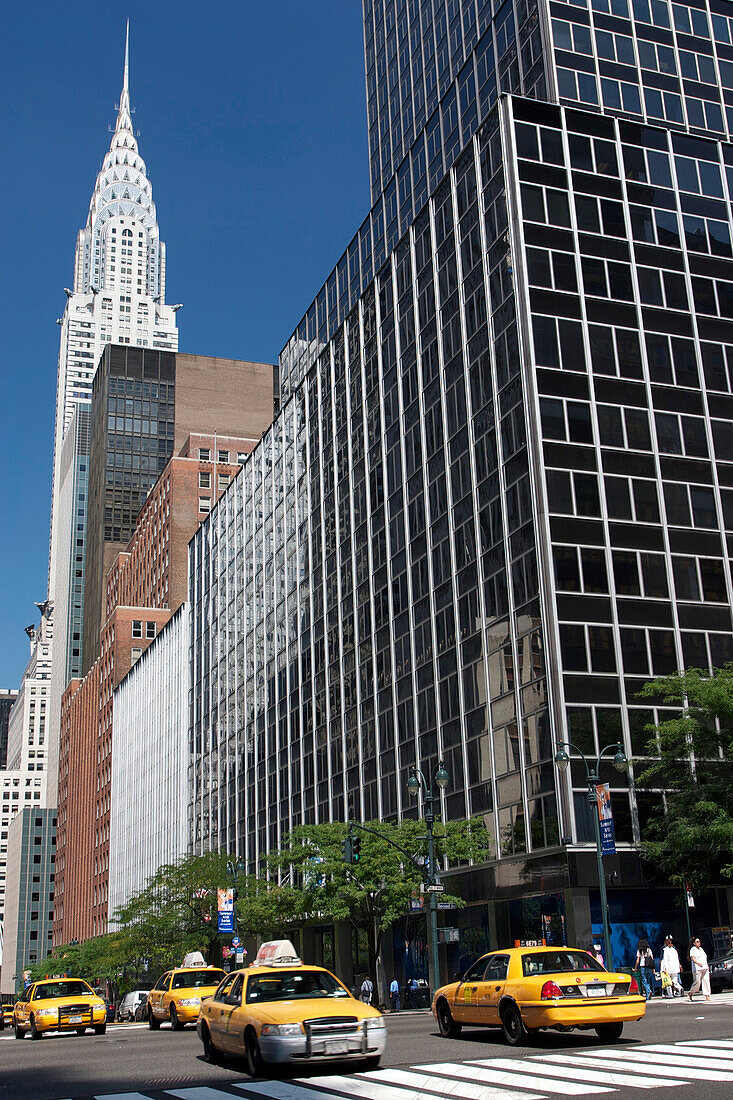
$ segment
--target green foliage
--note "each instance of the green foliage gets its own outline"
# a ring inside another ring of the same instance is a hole
[[[733,878],[733,785],[731,781],[733,757],[733,663],[711,673],[693,668],[680,674],[660,678],[645,685],[639,695],[679,708],[679,715],[648,728],[651,735],[647,747],[647,758],[637,762],[636,786],[666,790],[666,814],[663,807],[653,811],[644,829],[643,855],[666,873],[672,882],[681,886],[685,880],[700,890],[719,880],[720,875]]]
[[[32,981],[53,975],[63,975],[82,978],[92,983],[108,979],[113,980],[118,978],[128,959],[129,947],[126,936],[122,933],[117,932],[93,938],[82,943],[58,947],[46,958],[29,966]]]
[[[360,861],[355,865],[344,862],[344,841],[347,834],[347,825],[339,822],[296,827],[287,838],[281,851],[270,856],[270,867],[283,871],[292,869],[298,886],[293,889],[300,915],[323,915],[337,922],[343,921],[367,932],[369,945],[370,971],[373,976],[383,933],[410,910],[410,902],[425,878],[425,871],[415,866],[410,857],[426,853],[425,823],[407,819],[398,824],[379,821],[365,823],[371,832],[359,832],[362,842]],[[434,826],[436,856],[457,864],[487,860],[491,854],[485,827],[480,818]],[[440,897],[459,906],[465,904],[461,898],[445,893]]]

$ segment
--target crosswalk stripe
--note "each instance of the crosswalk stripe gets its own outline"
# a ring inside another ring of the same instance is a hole
[[[320,1076],[312,1080],[327,1089],[341,1090],[348,1096],[364,1097],[368,1100],[420,1100],[421,1094],[386,1083],[381,1085],[377,1081],[362,1079],[360,1075],[346,1078],[337,1076]]]
[[[586,1062],[582,1059],[577,1059],[571,1055],[559,1055],[549,1055],[531,1059],[532,1065],[537,1067],[537,1071],[575,1079],[587,1080],[593,1083],[606,1083],[616,1087],[626,1086],[644,1088],[658,1088],[662,1082],[647,1079],[643,1077],[629,1073],[605,1072],[589,1068]],[[667,1080],[662,1083],[671,1086],[685,1085],[685,1080]]]
[[[436,1093],[441,1096],[460,1098],[464,1100],[544,1100],[543,1096],[512,1092],[501,1088],[493,1089],[488,1086],[474,1084],[468,1081],[455,1080],[430,1073],[432,1065],[418,1067],[425,1072],[407,1071],[400,1069],[388,1069],[360,1074],[365,1078],[382,1080],[406,1087],[418,1089],[418,1095],[423,1095],[427,1092]]]
[[[314,1088],[309,1088],[297,1083],[283,1081],[231,1082],[232,1086],[248,1093],[253,1096],[271,1098],[271,1100],[313,1100],[321,1095],[315,1087],[315,1083],[320,1078],[314,1078]],[[342,1078],[341,1095],[348,1094],[349,1078]]]
[[[232,1094],[223,1090],[205,1086],[194,1086],[181,1089],[165,1089],[166,1093],[179,1098],[179,1100],[231,1100]],[[255,1087],[259,1089],[260,1085],[253,1083],[252,1087]]]
[[[96,1094],[96,1100],[151,1100],[150,1096],[137,1091],[135,1092],[130,1092],[111,1094]]]
[[[522,1066],[521,1072],[513,1072],[501,1069],[493,1071],[489,1068],[498,1060],[488,1059],[468,1062],[462,1065],[454,1063],[431,1064],[431,1070],[451,1076],[466,1077],[466,1067],[470,1066],[471,1077],[496,1086],[507,1085],[536,1091],[539,1086],[543,1092],[558,1093],[566,1095],[584,1095],[614,1091],[604,1086],[586,1085],[574,1082],[564,1082],[560,1083],[550,1080],[543,1080],[538,1082],[537,1078],[528,1073],[526,1063],[516,1063]]]
[[[713,1070],[705,1070],[697,1067],[663,1064],[644,1054],[630,1051],[619,1051],[614,1057],[606,1056],[605,1052],[594,1052],[586,1056],[589,1065],[596,1065],[598,1057],[602,1057],[604,1066],[625,1071],[635,1070],[640,1073],[645,1073],[651,1076],[676,1078],[680,1076],[690,1080],[705,1080],[730,1082],[731,1077],[729,1073]]]
[[[733,1051],[733,1040],[719,1039],[712,1039],[708,1040],[686,1040],[677,1045],[684,1047],[691,1045],[699,1046],[707,1048],[721,1048],[729,1051]]]
[[[711,1068],[733,1069],[733,1060],[728,1054],[727,1058],[725,1052],[713,1052],[691,1046],[680,1047],[672,1044],[660,1044],[644,1047],[644,1052],[654,1055],[663,1055],[665,1063],[677,1061],[685,1065],[695,1065],[703,1067],[711,1064]]]

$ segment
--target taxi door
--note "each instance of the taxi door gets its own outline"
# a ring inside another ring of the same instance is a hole
[[[238,1021],[236,1010],[242,1005],[243,991],[243,976],[238,973],[226,996],[221,1018],[224,1037],[223,1048],[231,1053],[243,1054],[243,1030]]]
[[[163,994],[171,975],[167,972],[159,978],[154,987],[148,995],[148,1005],[155,1018],[159,1019],[162,1013],[162,1006]]]
[[[509,961],[509,955],[498,954],[490,956],[483,980],[479,983],[477,996],[478,1006],[478,1021],[485,1025],[498,1025],[500,1022],[498,1010],[498,1004],[504,990],[508,971]]]
[[[14,1014],[14,1018],[17,1023],[21,1025],[28,1023],[29,1015],[28,1004],[32,1001],[35,990],[35,986],[31,986],[25,993],[21,994],[15,1007]]]
[[[465,1023],[479,1023],[478,994],[479,986],[482,981],[488,960],[486,955],[473,964],[457,987],[454,996],[454,1002],[452,1008],[452,1014],[456,1022]]]
[[[218,988],[214,995],[207,1003],[209,1007],[206,1016],[211,1038],[215,1046],[223,1050],[226,1039],[226,1027],[229,1015],[227,1000],[228,995],[233,985],[236,975],[230,975]]]

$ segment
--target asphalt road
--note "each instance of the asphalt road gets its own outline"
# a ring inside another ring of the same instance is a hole
[[[530,1047],[508,1048],[497,1031],[466,1029],[458,1041],[441,1039],[431,1015],[406,1012],[388,1017],[388,1045],[380,1070],[366,1074],[335,1064],[307,1072],[287,1072],[262,1082],[251,1081],[238,1061],[212,1067],[203,1061],[201,1043],[192,1029],[173,1034],[166,1026],[154,1033],[139,1025],[109,1025],[106,1036],[46,1036],[41,1042],[17,1041],[8,1030],[0,1034],[0,1100],[84,1100],[108,1096],[121,1100],[256,1100],[335,1100],[354,1096],[374,1100],[440,1100],[548,1100],[615,1093],[613,1100],[655,1100],[649,1090],[664,1089],[658,1100],[692,1100],[729,1100],[733,1089],[733,994],[710,1002],[652,1001],[643,1022],[626,1027],[622,1041],[612,1046],[600,1042],[592,1032],[542,1033]]]

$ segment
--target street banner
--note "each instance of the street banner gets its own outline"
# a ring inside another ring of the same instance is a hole
[[[234,922],[234,906],[233,889],[217,888],[217,898],[218,932],[223,933],[232,933],[235,931]]]
[[[691,885],[685,880],[686,903],[688,908],[695,908],[695,904],[694,897],[692,893]]]
[[[615,854],[616,850],[615,841],[615,835],[612,812],[609,783],[596,784],[596,798],[599,818],[602,854]]]

